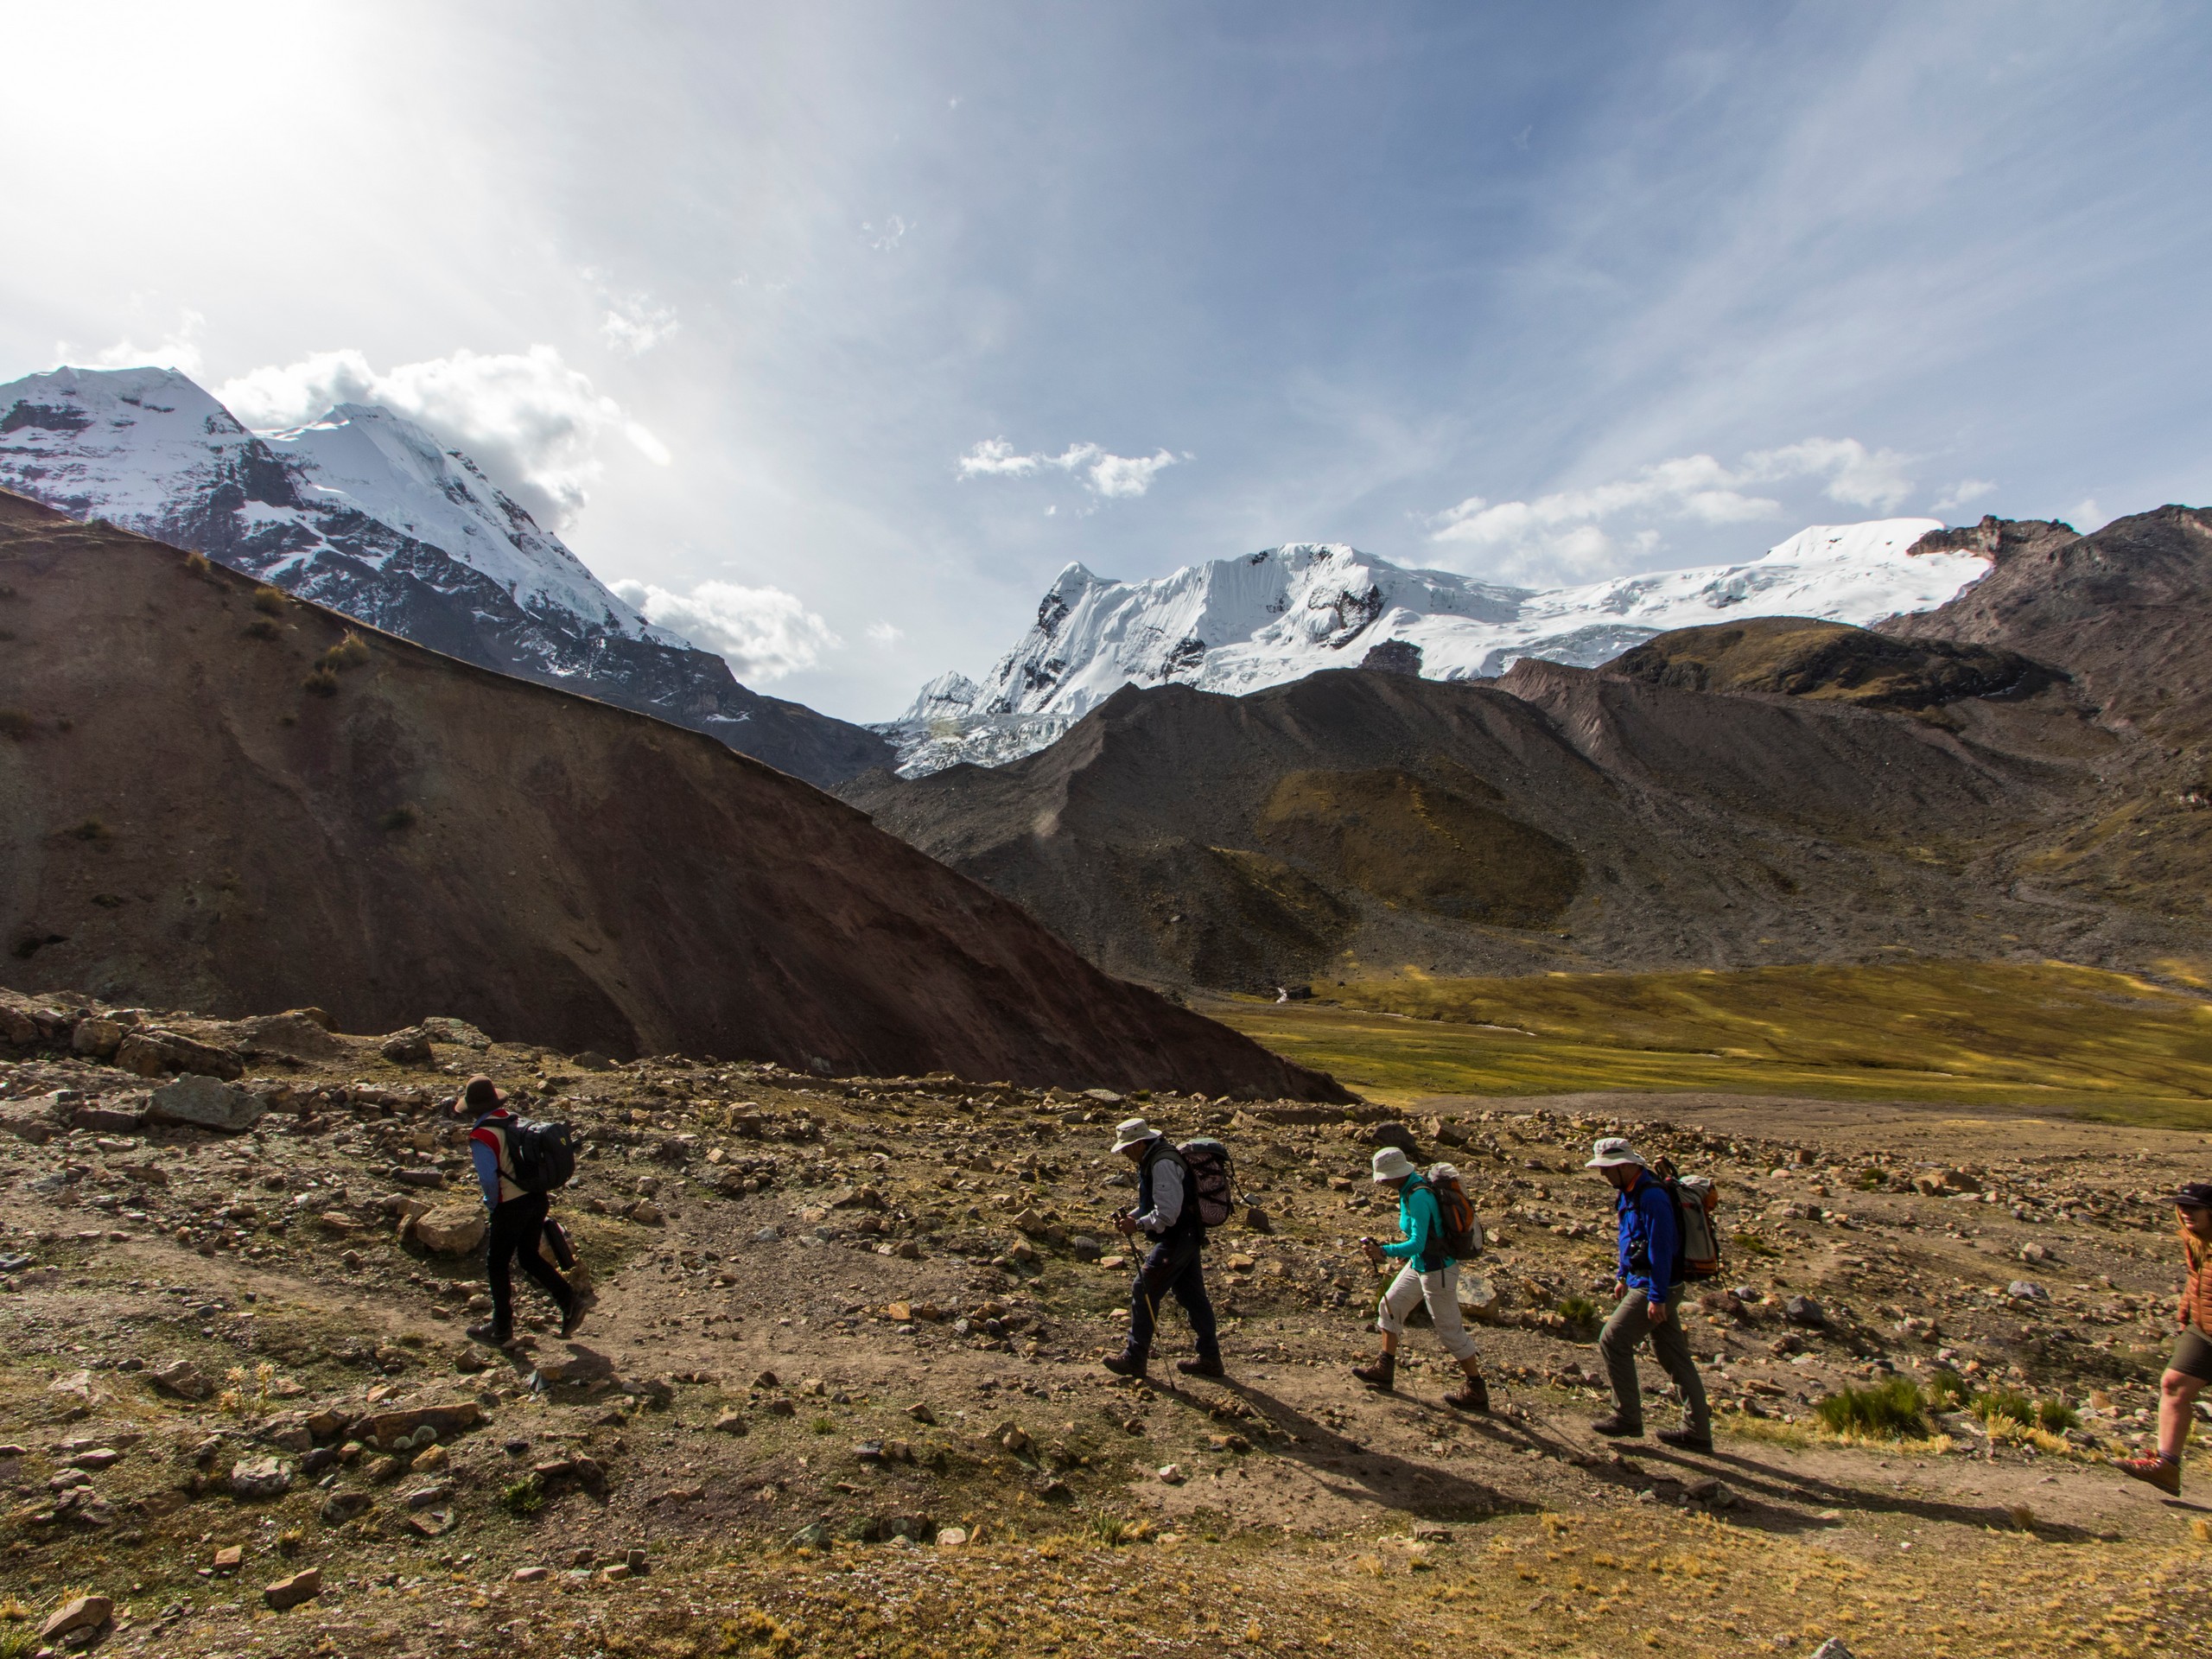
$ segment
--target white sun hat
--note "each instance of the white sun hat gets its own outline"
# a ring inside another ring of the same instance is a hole
[[[1589,1169],[1602,1169],[1626,1166],[1633,1166],[1648,1169],[1649,1166],[1627,1139],[1621,1137],[1606,1137],[1597,1140],[1593,1145],[1593,1156],[1584,1166]]]
[[[1113,1151],[1119,1153],[1135,1144],[1157,1138],[1158,1133],[1141,1116],[1122,1121],[1117,1127]]]
[[[1414,1165],[1404,1151],[1394,1145],[1378,1149],[1372,1158],[1373,1180],[1379,1185],[1398,1182],[1416,1173]]]

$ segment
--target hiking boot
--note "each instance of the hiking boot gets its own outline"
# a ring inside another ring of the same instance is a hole
[[[493,1347],[503,1347],[512,1340],[512,1332],[502,1332],[493,1321],[487,1320],[467,1328],[465,1335],[471,1340]]]
[[[1592,1431],[1598,1434],[1611,1438],[1637,1439],[1643,1437],[1643,1428],[1640,1421],[1629,1419],[1618,1412],[1594,1421],[1591,1425]]]
[[[1682,1428],[1660,1430],[1655,1437],[1662,1443],[1679,1449],[1709,1454],[1713,1449],[1713,1442],[1709,1433],[1699,1433],[1683,1427]]]
[[[1395,1381],[1395,1355],[1384,1352],[1370,1364],[1352,1366],[1351,1374],[1363,1384],[1380,1392],[1393,1391]]]
[[[569,1338],[580,1326],[585,1316],[586,1311],[582,1297],[576,1297],[564,1313],[559,1334],[563,1340]]]
[[[1116,1376],[1141,1379],[1145,1376],[1147,1362],[1147,1357],[1125,1351],[1120,1354],[1105,1357],[1101,1362],[1104,1368]]]
[[[2153,1455],[2121,1459],[2114,1465],[2123,1474],[2149,1484],[2170,1496],[2179,1496],[2182,1472],[2178,1460]]]
[[[1444,1404],[1461,1410],[1487,1414],[1491,1408],[1485,1379],[1477,1376],[1469,1376],[1459,1390],[1444,1396]]]
[[[1185,1375],[1218,1378],[1226,1375],[1222,1359],[1218,1357],[1201,1357],[1181,1359],[1176,1362],[1178,1370]]]

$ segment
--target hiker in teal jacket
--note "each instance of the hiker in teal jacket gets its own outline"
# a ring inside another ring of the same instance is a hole
[[[1463,1409],[1486,1413],[1491,1405],[1476,1347],[1465,1328],[1458,1300],[1459,1262],[1444,1254],[1441,1216],[1437,1199],[1405,1152],[1392,1146],[1374,1154],[1373,1179],[1376,1184],[1396,1186],[1400,1199],[1400,1241],[1385,1246],[1370,1238],[1361,1241],[1369,1262],[1378,1266],[1389,1259],[1404,1263],[1381,1300],[1376,1325],[1382,1334],[1382,1353],[1372,1364],[1351,1368],[1356,1377],[1380,1392],[1394,1389],[1396,1356],[1406,1319],[1416,1305],[1425,1303],[1440,1340],[1459,1363],[1467,1378],[1460,1390],[1445,1396],[1445,1403]]]

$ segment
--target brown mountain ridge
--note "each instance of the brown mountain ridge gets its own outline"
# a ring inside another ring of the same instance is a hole
[[[618,1053],[677,1051],[832,1071],[1341,1099],[1336,1085],[1155,995],[1098,972],[1014,906],[918,853],[810,786],[690,730],[462,663],[289,598],[198,556],[0,493],[0,983],[237,1015],[319,1003],[347,1030],[386,1031],[435,1013],[457,1015],[505,1039]]]

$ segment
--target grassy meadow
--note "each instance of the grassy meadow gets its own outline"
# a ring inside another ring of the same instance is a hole
[[[1315,984],[1315,1002],[1282,1005],[1238,998],[1210,1006],[1207,1012],[1289,1058],[1330,1071],[1358,1091],[1392,1104],[1438,1094],[1516,1096],[1593,1091],[1697,1091],[2031,1107],[2146,1124],[2212,1128],[2212,1005],[2196,976],[2176,967],[2171,986],[2120,973],[2063,964],[1928,961],[1883,965],[1812,965],[1637,974],[1554,974],[1508,978],[1449,979],[1419,976]]]

